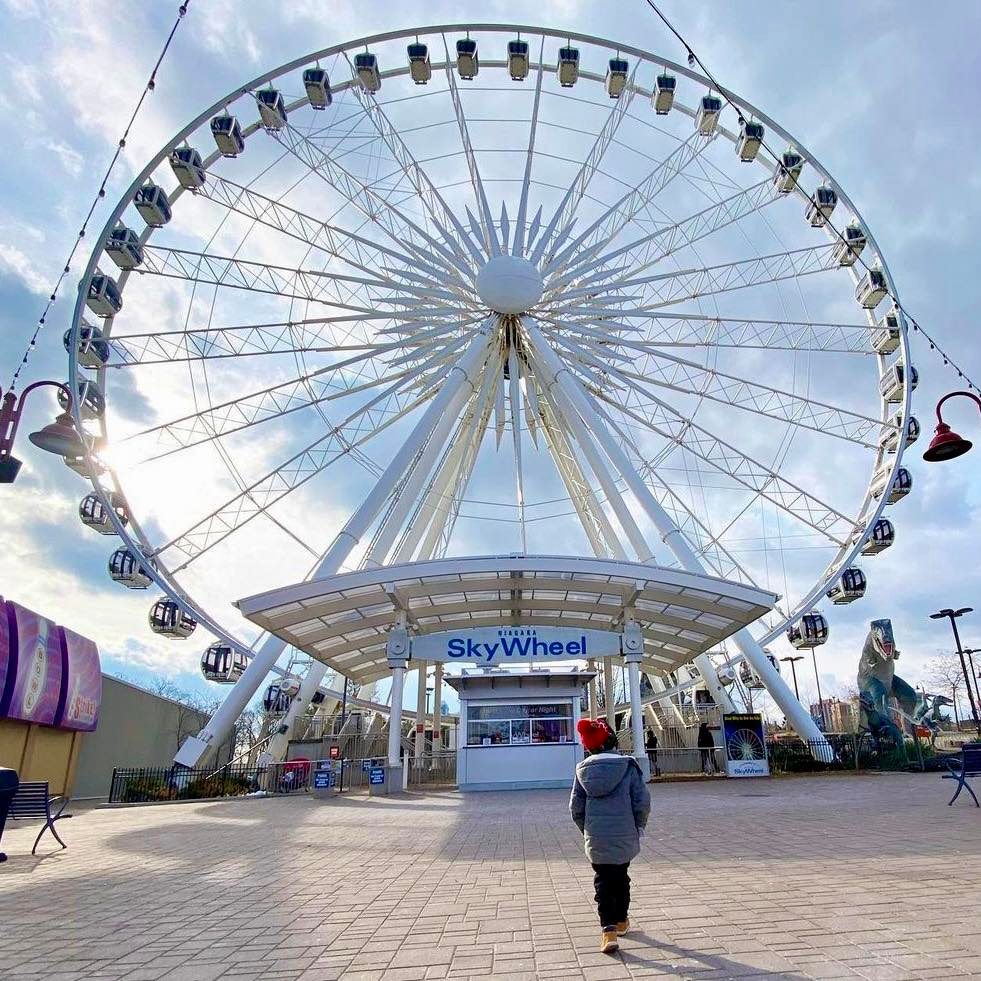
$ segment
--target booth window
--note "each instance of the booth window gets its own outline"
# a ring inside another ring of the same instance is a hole
[[[555,703],[472,705],[468,710],[467,746],[503,745],[520,745],[554,743],[567,743],[572,741],[572,707],[569,701]]]

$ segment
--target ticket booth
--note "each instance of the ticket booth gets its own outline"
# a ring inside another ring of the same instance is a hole
[[[596,674],[590,671],[551,669],[526,670],[466,670],[460,675],[446,677],[445,681],[457,691],[460,699],[460,726],[457,753],[457,783],[461,791],[571,787],[576,764],[584,757],[576,733],[585,687]]]

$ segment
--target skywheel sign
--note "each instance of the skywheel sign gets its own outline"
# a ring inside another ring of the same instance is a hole
[[[620,656],[620,634],[588,629],[540,626],[487,627],[412,637],[412,654],[414,658],[430,661],[455,662],[484,666],[504,666],[517,663],[561,661]]]

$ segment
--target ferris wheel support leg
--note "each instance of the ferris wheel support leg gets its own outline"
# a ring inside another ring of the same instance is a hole
[[[612,731],[616,731],[615,712],[615,686],[613,666],[612,660],[607,656],[603,661],[605,711],[607,723]]]
[[[474,380],[484,361],[492,321],[488,320],[481,326],[459,360],[450,368],[443,384],[414,428],[365,499],[337,536],[310,578],[315,579],[335,574],[365,534],[417,454],[445,417],[453,417],[474,389]],[[198,735],[187,738],[175,757],[175,763],[190,767],[194,767],[211,745],[219,745],[229,732],[284,650],[285,642],[271,635],[257,652],[222,704]],[[300,692],[293,700],[284,722],[287,726],[307,708],[327,667],[315,662],[308,671]],[[284,752],[287,744],[277,736],[270,744],[268,753],[271,757],[274,749]],[[320,674],[316,684],[306,684],[311,676]]]
[[[527,318],[523,322],[536,352],[548,368],[554,382],[570,401],[661,536],[686,571],[705,573],[705,568],[679,530],[642,480],[626,454],[611,436],[605,424],[586,397],[578,381],[556,355],[533,320]],[[743,628],[734,635],[736,645],[759,676],[793,728],[808,742],[813,755],[820,759],[830,758],[831,750],[822,732],[769,661],[759,644],[747,629]],[[725,711],[732,711],[732,702],[719,680],[708,654],[703,654],[694,660],[717,705]]]

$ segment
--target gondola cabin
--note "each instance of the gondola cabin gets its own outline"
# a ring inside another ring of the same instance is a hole
[[[900,362],[889,367],[880,379],[880,393],[885,402],[896,403],[903,401],[904,393],[904,382],[905,376],[904,365]],[[915,390],[918,384],[918,374],[914,366],[910,366],[909,374],[911,390]]]
[[[522,81],[527,77],[529,70],[529,46],[527,42],[520,39],[508,41],[507,50],[507,57],[508,69],[511,79],[515,81]]]
[[[831,600],[834,605],[846,605],[863,597],[867,588],[867,580],[863,571],[857,567],[848,567],[842,571],[840,575],[826,593],[827,598]]]
[[[79,517],[84,525],[104,535],[114,535],[115,531],[109,512],[98,495],[93,493],[85,496],[79,504]],[[124,500],[113,492],[110,496],[110,502],[121,524],[125,526],[129,522],[128,512]]]
[[[626,87],[629,68],[628,60],[616,56],[609,61],[605,84],[607,95],[613,99],[618,99]]]
[[[740,666],[739,673],[741,682],[747,689],[754,690],[760,690],[765,687],[762,681],[747,661],[743,661]]]
[[[188,146],[175,148],[170,155],[169,159],[172,171],[181,186],[188,190],[195,191],[204,185],[206,178],[206,173],[201,155],[196,149]]]
[[[817,609],[803,615],[800,620],[790,626],[787,632],[787,639],[796,650],[812,649],[824,644],[828,640],[829,628],[826,618]]]
[[[161,227],[170,221],[172,214],[170,203],[164,189],[148,180],[136,193],[133,200],[136,209],[147,224],[153,227]]]
[[[736,144],[736,151],[739,158],[742,162],[751,162],[755,160],[763,143],[765,132],[763,125],[758,122],[744,120],[740,128],[740,134]]]
[[[764,651],[765,655],[771,666],[780,675],[780,663],[776,656],[768,651]]]
[[[878,446],[883,452],[894,453],[898,450],[899,436],[902,431],[902,413],[895,413],[891,425],[884,425],[879,437]],[[909,446],[919,438],[921,427],[916,417],[910,416],[906,425],[906,445]]]
[[[456,42],[457,67],[458,73],[462,79],[471,80],[477,76],[479,69],[478,47],[476,41],[467,37]]]
[[[673,106],[677,85],[677,78],[672,74],[663,71],[656,77],[654,89],[652,96],[652,105],[657,115],[667,115]]]
[[[109,361],[110,348],[108,342],[99,328],[91,325],[83,320],[79,328],[76,354],[80,367],[99,369]],[[71,352],[71,328],[64,333],[63,342],[66,351]]]
[[[804,161],[802,155],[793,147],[788,147],[781,155],[774,172],[773,182],[778,193],[787,194],[795,189],[802,171]]]
[[[874,524],[868,537],[864,542],[860,553],[868,556],[878,554],[891,546],[895,540],[895,530],[892,522],[885,518],[880,518]]]
[[[308,101],[312,108],[316,110],[325,110],[332,102],[332,94],[327,71],[319,67],[304,69],[302,79]]]
[[[876,500],[886,494],[887,504],[896,504],[912,491],[912,476],[909,470],[900,466],[892,476],[890,466],[884,465],[874,474],[871,490],[872,495]]]
[[[901,334],[898,312],[894,309],[885,315],[871,335],[871,346],[880,355],[890,354],[897,350],[900,344]]]
[[[731,665],[725,665],[718,670],[717,674],[720,684],[725,687],[729,687],[735,683],[736,679],[736,669]]]
[[[148,617],[150,628],[154,633],[174,639],[185,639],[191,635],[196,628],[197,622],[181,605],[171,598],[161,598],[151,607]]]
[[[263,697],[263,706],[266,712],[273,714],[283,714],[287,712],[293,698],[299,690],[299,682],[292,678],[285,678],[269,685]]]
[[[868,269],[857,285],[855,292],[856,299],[864,309],[874,309],[887,294],[888,288],[884,274],[881,269],[874,267]]]
[[[259,90],[255,94],[263,128],[269,131],[280,131],[287,123],[287,111],[284,99],[280,91],[271,87]]]
[[[106,467],[97,458],[93,457],[87,458],[84,456],[68,456],[64,457],[64,464],[71,470],[80,476],[87,479],[93,476],[102,476],[106,471]]]
[[[248,660],[244,653],[228,645],[220,643],[215,643],[208,647],[202,654],[200,663],[203,676],[206,680],[226,684],[238,681],[248,664]]]
[[[431,64],[427,45],[418,41],[408,45],[407,51],[410,76],[416,85],[423,85],[429,82],[432,76]]]
[[[820,185],[815,190],[809,202],[804,215],[812,227],[823,227],[832,214],[837,204],[837,195],[833,188],[827,185]]]
[[[97,273],[90,279],[86,297],[86,303],[90,310],[97,316],[104,319],[112,317],[122,309],[122,297],[117,282],[106,274]]]
[[[135,231],[124,226],[119,226],[110,232],[105,244],[105,252],[120,269],[129,270],[141,265],[143,261],[143,252],[139,237]]]
[[[98,384],[93,380],[82,378],[77,385],[77,396],[82,418],[88,420],[100,418],[104,415],[106,405],[105,398]],[[69,411],[69,405],[66,393],[63,388],[58,388],[56,397],[59,405],[63,411]],[[67,381],[64,387],[68,387]]]
[[[717,126],[723,103],[719,97],[712,95],[706,95],[701,99],[695,120],[696,129],[703,136],[713,135]]]
[[[113,581],[132,589],[144,589],[149,587],[153,581],[147,569],[141,565],[129,549],[121,548],[111,554],[108,564],[109,574]]]
[[[834,245],[833,256],[835,262],[842,267],[852,266],[861,254],[867,243],[867,238],[863,228],[853,219],[842,231]]]
[[[355,55],[354,64],[356,74],[364,90],[372,94],[377,93],[380,89],[382,84],[377,57],[369,52],[363,52]]]
[[[573,87],[578,81],[580,56],[579,50],[570,46],[559,48],[557,66],[557,76],[561,87]]]
[[[236,117],[230,115],[226,112],[213,118],[210,124],[211,131],[219,151],[225,158],[233,158],[242,153],[245,147],[245,142],[240,125]]]

